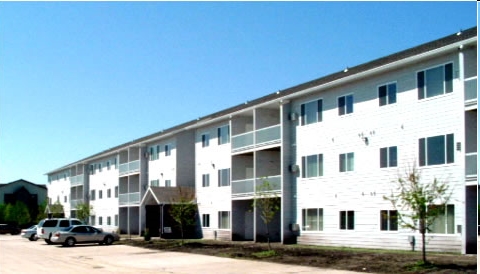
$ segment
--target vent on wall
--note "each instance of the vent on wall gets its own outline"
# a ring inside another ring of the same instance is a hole
[[[298,116],[297,113],[293,112],[289,114],[289,119],[292,121],[296,121],[298,117],[296,116]]]
[[[290,172],[295,173],[297,173],[299,170],[299,166],[294,164],[292,165],[290,165],[289,168]]]

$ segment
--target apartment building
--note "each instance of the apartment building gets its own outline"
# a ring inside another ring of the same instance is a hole
[[[427,236],[428,250],[470,253],[476,253],[477,225],[477,32],[476,27],[293,87],[270,94],[110,149],[49,172],[49,196],[63,204],[67,214],[74,216],[76,205],[81,202],[93,205],[92,223],[131,234],[141,234],[147,227],[154,236],[175,237],[175,226],[167,210],[183,188],[193,191],[198,209],[195,237],[229,240],[263,241],[267,230],[256,209],[252,208],[256,187],[267,180],[272,188],[271,193],[280,199],[281,209],[268,228],[273,241],[319,245],[398,249],[410,250],[412,239],[416,239],[415,248],[420,248],[420,234],[400,227],[396,219],[399,212],[383,197],[396,189],[395,181],[411,167],[417,168],[426,182],[436,179],[448,182],[452,195],[443,215],[439,218]]]

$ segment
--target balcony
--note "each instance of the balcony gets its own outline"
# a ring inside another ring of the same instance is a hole
[[[232,137],[232,152],[238,152],[259,147],[279,143],[281,138],[281,134],[280,125],[270,126],[272,127],[263,128],[258,130],[237,135]]]
[[[75,199],[70,201],[70,206],[72,210],[75,209],[76,209],[76,207],[80,204],[84,203],[84,200],[82,199]]]
[[[119,194],[119,205],[138,205],[140,202],[140,192],[133,192],[135,193],[131,193]]]
[[[465,173],[467,178],[473,178],[477,177],[477,152],[472,152],[474,153],[466,153],[465,158]]]
[[[129,174],[139,172],[140,168],[140,162],[141,161],[137,160],[135,161],[134,161],[122,164],[119,165],[119,174],[120,176]]]
[[[84,174],[80,174],[82,175],[72,176],[70,179],[70,183],[71,187],[83,185],[84,183]]]
[[[273,176],[266,178],[249,179],[232,181],[232,187],[231,185],[232,193],[232,198],[234,198],[254,196],[255,190],[257,187],[263,183],[263,181],[267,180],[272,188],[272,192],[280,192],[281,188],[281,175],[277,176]]]
[[[475,106],[477,103],[477,90],[478,92],[477,85],[477,77],[473,77],[473,78],[466,79],[464,82],[464,89],[465,95],[464,93],[465,101],[465,105],[466,107]]]

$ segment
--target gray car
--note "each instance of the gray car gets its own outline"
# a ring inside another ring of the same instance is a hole
[[[21,237],[29,239],[30,241],[34,241],[38,240],[37,233],[37,225],[34,225],[26,229],[22,229],[21,232]]]
[[[119,235],[114,233],[104,232],[97,228],[87,225],[76,225],[54,232],[50,240],[52,243],[70,247],[78,243],[94,243],[110,245],[115,241],[119,241]]]

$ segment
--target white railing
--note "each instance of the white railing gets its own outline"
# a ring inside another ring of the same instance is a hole
[[[255,192],[257,187],[261,185],[264,181],[268,181],[270,185],[271,189],[270,191],[275,192],[279,192],[281,189],[281,176],[279,175],[277,176],[273,176],[262,178],[252,179],[238,180],[232,181],[232,197],[236,197],[253,196]]]
[[[73,188],[73,186],[83,185],[84,183],[84,174],[80,174],[82,175],[72,176],[70,179],[70,184]]]
[[[119,166],[119,175],[123,175],[136,172],[139,172],[140,168],[140,161],[138,160],[134,161],[132,161],[127,163],[121,164]]]
[[[232,137],[232,152],[236,152],[253,148],[263,146],[280,142],[281,138],[281,134],[280,125],[276,125],[271,127],[263,128],[258,130],[240,134]]]
[[[135,193],[131,193],[119,194],[119,205],[128,205],[139,204],[140,200],[140,192],[133,192]]]
[[[477,86],[477,77],[473,77],[473,78],[466,79],[464,82],[465,101],[476,101],[477,99],[477,91],[478,93]]]
[[[467,177],[476,177],[477,175],[477,152],[472,152],[474,153],[466,153],[465,156],[465,173]]]

